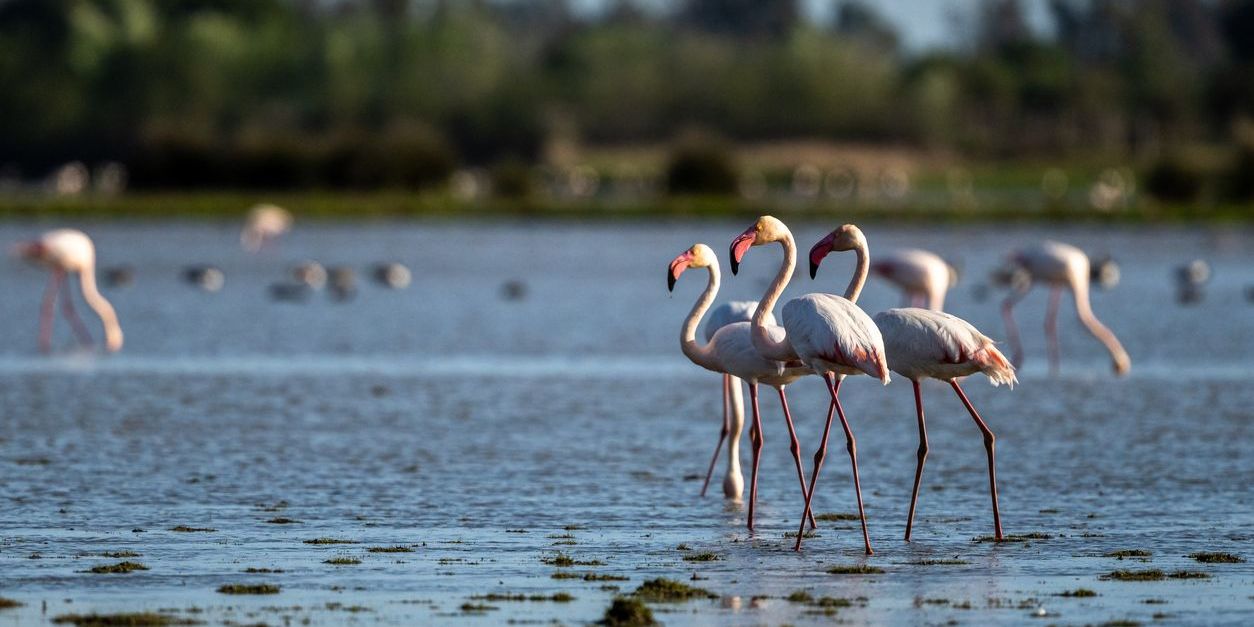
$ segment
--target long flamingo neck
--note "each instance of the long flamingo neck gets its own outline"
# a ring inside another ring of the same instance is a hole
[[[859,238],[858,246],[855,249],[857,257],[857,264],[852,278],[844,294],[845,298],[850,301],[856,303],[865,284],[869,273],[870,260],[869,259],[869,249],[864,239]]]
[[[752,342],[763,356],[776,360],[790,359],[794,351],[786,341],[775,341],[767,331],[765,322],[767,315],[772,313],[774,308],[790,280],[795,268],[797,252],[794,238],[789,232],[779,241],[784,250],[784,257],[776,276],[768,287],[755,312],[752,321]]]
[[[1088,284],[1086,280],[1073,281],[1072,289],[1077,313],[1080,320],[1090,333],[1104,345],[1110,354],[1116,371],[1120,373],[1126,372],[1130,366],[1130,358],[1112,331],[1101,322],[1092,311],[1089,296]]]
[[[89,265],[80,271],[80,286],[85,301],[97,314],[101,318],[105,335],[105,343],[108,350],[113,351],[120,349],[123,343],[123,334],[114,309],[107,299],[98,290],[95,278],[94,267]]]
[[[698,345],[696,338],[696,332],[701,320],[710,307],[718,292],[721,279],[718,265],[708,265],[709,277],[707,286],[694,305],[684,323],[681,330],[681,345],[683,353],[696,364],[711,370],[717,370],[717,365],[712,358],[710,344]]]

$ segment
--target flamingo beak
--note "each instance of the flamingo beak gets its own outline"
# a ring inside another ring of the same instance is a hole
[[[818,268],[825,256],[833,250],[834,240],[834,233],[826,236],[812,247],[809,254],[809,267],[811,280],[816,277]]]
[[[33,241],[23,241],[13,244],[10,248],[10,255],[17,258],[26,259],[36,258],[41,252],[41,246],[39,242]]]
[[[757,233],[756,227],[751,227],[735,238],[731,244],[730,249],[730,265],[733,275],[737,274],[740,263],[744,255],[753,245],[756,239]]]
[[[692,251],[686,251],[673,259],[669,266],[667,274],[668,288],[668,292],[672,292],[678,278],[689,266],[693,259]]]

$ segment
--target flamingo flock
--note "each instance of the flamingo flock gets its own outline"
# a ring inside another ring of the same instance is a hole
[[[718,261],[708,245],[697,243],[672,260],[668,269],[668,289],[673,290],[681,274],[689,268],[706,268],[709,283],[684,321],[681,332],[681,351],[696,365],[723,375],[724,419],[715,461],[724,439],[730,435],[729,472],[724,491],[729,498],[739,498],[739,462],[732,459],[744,414],[737,404],[738,379],[748,382],[753,422],[750,430],[752,459],[746,525],[754,530],[759,462],[765,439],[758,404],[758,383],[777,388],[804,503],[794,549],[800,551],[807,524],[814,525],[811,507],[825,457],[834,415],[839,418],[849,456],[865,554],[873,554],[860,485],[856,437],[839,399],[840,387],[845,377],[866,374],[887,385],[893,372],[911,381],[920,440],[904,539],[910,542],[928,445],[920,381],[932,378],[949,384],[981,433],[987,459],[994,538],[1003,539],[996,478],[996,437],[964,391],[960,379],[982,373],[994,385],[1014,386],[1022,352],[1010,310],[1034,282],[1044,282],[1052,288],[1047,322],[1052,372],[1058,369],[1056,317],[1061,290],[1071,291],[1081,323],[1110,351],[1116,374],[1127,374],[1131,361],[1112,332],[1093,315],[1088,299],[1090,268],[1088,258],[1072,246],[1051,242],[1013,252],[1010,258],[1020,276],[1003,308],[1015,359],[1008,359],[989,337],[961,318],[942,311],[946,291],[956,282],[957,272],[939,256],[922,250],[901,250],[873,263],[865,233],[849,223],[829,233],[808,251],[810,278],[814,280],[824,259],[833,252],[854,251],[857,261],[853,275],[841,295],[815,292],[785,302],[777,325],[773,311],[795,270],[798,246],[784,222],[764,215],[730,242],[730,268],[735,275],[750,249],[778,243],[784,253],[777,272],[759,302],[723,306],[719,319],[708,322],[705,345],[696,341],[696,328],[715,300],[721,279]],[[800,453],[800,444],[784,390],[785,386],[811,374],[823,379],[830,401],[808,482]],[[869,275],[875,274],[899,286],[908,305],[869,315],[857,303]]]

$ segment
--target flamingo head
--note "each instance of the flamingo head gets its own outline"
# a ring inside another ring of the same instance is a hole
[[[717,264],[717,259],[713,251],[705,244],[697,243],[673,259],[669,265],[667,275],[668,291],[673,291],[674,286],[681,274],[690,267],[697,268],[709,267]]]
[[[810,264],[810,275],[812,279],[816,277],[818,267],[829,252],[855,250],[866,247],[866,240],[858,226],[851,224],[845,224],[830,233],[812,247],[809,254]]]
[[[15,257],[26,260],[39,262],[47,256],[48,252],[47,246],[43,242],[36,240],[31,241],[24,241],[16,243],[11,247],[11,254]]]
[[[734,239],[730,247],[731,269],[733,274],[737,274],[740,262],[750,247],[782,241],[791,235],[787,227],[779,220],[771,216],[767,215],[759,218],[755,223]]]

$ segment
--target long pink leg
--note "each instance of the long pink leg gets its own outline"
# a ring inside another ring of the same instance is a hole
[[[920,382],[912,381],[916,406],[919,432],[919,438],[920,442],[917,454],[917,465],[908,517],[907,526],[905,532],[905,541],[909,542],[911,538],[912,524],[916,509],[917,500],[921,483],[921,478],[928,451],[928,442],[923,407],[921,399]]]
[[[1055,376],[1059,373],[1060,355],[1060,349],[1057,330],[1057,318],[1061,294],[1061,287],[1056,285],[1051,288],[1045,320],[1045,330],[1047,338],[1051,375]]]
[[[851,459],[855,489],[864,539],[865,550],[867,555],[874,555],[870,544],[861,492],[856,453],[856,442],[849,426],[838,398],[839,385],[843,379],[838,379],[829,372],[823,375],[832,399],[832,405],[840,419],[847,441],[847,448]],[[831,422],[831,414],[829,410],[820,447],[814,457],[815,465],[807,497],[806,509],[810,510],[810,504],[817,484],[817,480],[826,451]],[[794,548],[799,551],[802,538],[799,532],[797,542]]]
[[[762,430],[758,399],[758,384],[750,381],[749,386],[753,417],[753,432],[751,434],[753,458],[752,462],[750,496],[747,518],[747,524],[750,531],[754,531],[754,515],[756,503],[756,492],[759,464],[764,441],[764,434]],[[756,432],[756,438],[752,437]]]
[[[781,404],[786,421],[790,438],[790,450],[793,456],[802,493],[803,499],[807,497],[809,493],[800,456],[800,447],[788,406],[784,386],[779,386],[777,390],[779,394]],[[803,514],[809,522],[812,529],[818,527],[808,507]]]
[[[1017,369],[1023,362],[1024,354],[1018,330],[1013,315],[1013,307],[1026,295],[1027,289],[1013,292],[1002,302],[1002,314],[1006,328],[1007,337],[1012,349],[1012,363]]]
[[[62,297],[61,302],[63,315],[67,318],[76,336],[82,345],[92,346],[92,339],[90,333],[83,322],[77,315],[73,306],[69,280],[62,280],[61,284],[62,288]]]
[[[60,284],[64,279],[64,271],[55,268],[51,273],[49,282],[46,288],[40,311],[40,319],[38,343],[41,351],[48,354],[51,350],[51,346],[54,320],[54,306]]]
[[[990,487],[995,528],[995,539],[1001,540],[1003,535],[999,511],[995,467],[995,436],[982,419],[965,394],[955,378],[950,383],[978,426],[982,433],[988,458]]]
[[[731,401],[730,397],[732,384],[730,375],[723,374],[723,420],[718,442],[716,449],[710,462],[700,495],[704,498],[724,441],[729,432],[729,428],[731,417]]]

